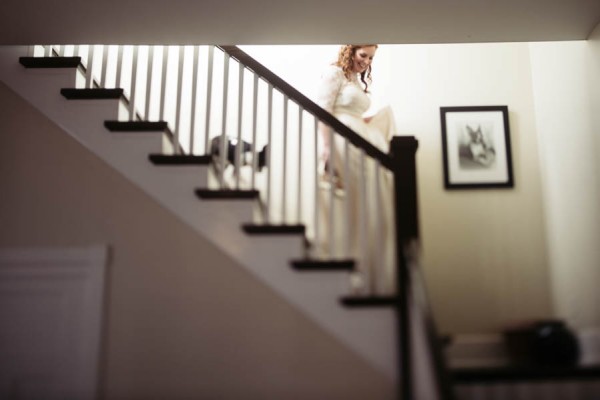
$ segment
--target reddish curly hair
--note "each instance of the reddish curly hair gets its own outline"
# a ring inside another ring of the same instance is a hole
[[[340,49],[338,54],[338,58],[335,65],[341,67],[344,74],[347,79],[351,79],[353,73],[353,58],[357,50],[364,47],[369,47],[373,46],[378,49],[378,45],[374,44],[363,44],[361,45],[343,45]],[[368,85],[372,82],[371,73],[371,64],[364,72],[363,71],[360,75],[361,82],[364,84],[364,92],[368,92]]]

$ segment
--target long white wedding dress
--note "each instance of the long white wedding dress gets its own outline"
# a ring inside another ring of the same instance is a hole
[[[356,293],[391,293],[395,288],[395,233],[393,203],[393,179],[391,173],[349,143],[341,135],[335,134],[331,148],[331,157],[337,179],[333,182],[327,180],[327,171],[323,171],[323,179],[329,183],[323,186],[320,195],[320,220],[319,229],[323,234],[319,244],[322,253],[334,258],[352,257],[358,261],[358,272],[353,275],[352,286]],[[324,72],[316,100],[318,104],[372,144],[387,154],[389,150],[389,143],[396,130],[393,113],[389,106],[381,109],[366,122],[364,117],[372,102],[355,75],[348,80],[340,67],[332,65]],[[329,135],[330,128],[321,126],[322,136]],[[328,186],[335,185],[333,204]],[[333,208],[333,229],[330,223]]]

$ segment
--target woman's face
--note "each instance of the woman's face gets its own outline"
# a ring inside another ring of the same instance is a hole
[[[367,70],[367,69],[371,64],[375,55],[377,48],[376,46],[367,46],[356,49],[353,58],[353,69],[355,73],[361,73]]]

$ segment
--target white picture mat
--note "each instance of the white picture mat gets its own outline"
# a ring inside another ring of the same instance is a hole
[[[448,179],[451,184],[488,183],[505,183],[509,181],[508,167],[506,154],[507,155],[504,120],[502,111],[479,111],[467,112],[462,111],[458,112],[448,112],[445,114],[446,124],[446,149],[448,157]],[[496,153],[496,160],[490,167],[483,169],[476,170],[472,169],[465,169],[460,166],[459,153],[459,143],[463,134],[462,129],[468,125],[474,127],[480,126],[491,134],[492,140]]]

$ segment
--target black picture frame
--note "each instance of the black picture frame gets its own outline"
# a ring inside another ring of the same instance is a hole
[[[510,132],[508,114],[508,106],[461,106],[459,107],[440,107],[444,176],[444,185],[446,189],[473,189],[496,188],[514,188],[511,149]]]

